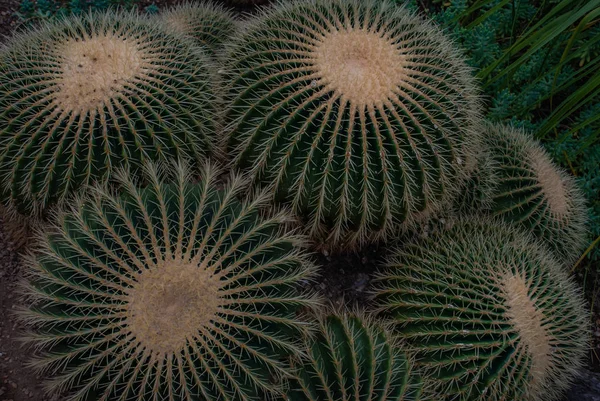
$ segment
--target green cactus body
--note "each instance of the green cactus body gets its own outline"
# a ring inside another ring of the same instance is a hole
[[[108,180],[116,167],[125,165],[136,166],[148,160],[159,160],[175,157],[187,157],[200,160],[214,148],[215,95],[213,90],[214,70],[205,54],[191,43],[169,34],[157,24],[131,14],[108,12],[64,19],[47,23],[37,30],[17,35],[0,53],[0,177],[4,202],[13,204],[26,215],[42,213],[53,204],[62,202],[81,186]]]
[[[186,2],[177,5],[160,15],[160,18],[177,33],[185,35],[190,37],[205,48],[212,55],[219,54],[224,41],[228,39],[233,33],[236,27],[235,22],[231,13],[220,6],[209,2]]]
[[[395,338],[382,326],[363,317],[355,315],[330,315],[321,318],[318,333],[307,341],[306,352],[308,357],[290,382],[287,394],[290,401],[415,401],[421,399],[422,385],[420,377],[414,371],[414,361],[403,352]]]
[[[528,234],[501,221],[481,219],[463,219],[443,233],[415,243],[406,244],[388,259],[387,266],[377,279],[375,293],[378,310],[392,321],[401,337],[416,354],[417,363],[438,383],[438,391],[445,395],[442,400],[463,401],[498,401],[502,400],[555,401],[571,382],[587,353],[588,328],[587,317],[582,296],[559,263],[552,257],[544,246]]]
[[[460,191],[461,195],[454,200],[450,213],[456,216],[465,216],[488,213],[491,209],[493,204],[492,195],[497,189],[498,185],[497,169],[496,162],[489,156],[489,152],[485,149],[480,149],[482,150],[471,159],[467,161],[467,166],[468,178],[464,180]]]
[[[491,212],[510,222],[515,222],[531,232],[541,240],[545,242],[556,255],[569,266],[579,257],[586,243],[586,225],[588,214],[583,195],[572,177],[555,165],[539,143],[532,138],[525,132],[506,126],[488,124],[485,132],[484,141],[492,164],[490,168],[497,180],[497,185],[489,192],[491,200]]]
[[[430,23],[387,1],[371,0],[312,0],[281,3],[251,22],[230,47],[225,71],[229,151],[236,166],[249,171],[256,183],[272,186],[275,200],[292,204],[295,211],[303,217],[313,237],[332,246],[353,245],[385,237],[388,233],[411,225],[443,207],[457,190],[467,156],[477,147],[477,137],[471,128],[478,115],[478,102],[470,73],[451,43]]]
[[[307,327],[298,314],[303,308],[313,308],[315,298],[298,292],[299,281],[310,278],[314,271],[301,247],[305,238],[286,229],[290,219],[286,212],[266,213],[262,208],[266,200],[263,195],[242,203],[237,197],[247,186],[235,175],[222,187],[216,178],[220,172],[209,166],[202,169],[198,183],[190,184],[190,171],[180,165],[167,175],[149,165],[144,176],[147,186],[140,190],[124,170],[117,178],[124,192],[121,197],[109,195],[104,189],[93,189],[90,200],[80,201],[59,213],[51,230],[40,234],[38,253],[26,260],[29,283],[24,289],[30,303],[20,314],[31,330],[26,339],[41,352],[31,365],[46,375],[55,376],[46,383],[47,390],[60,391],[70,390],[69,400],[231,400],[256,400],[279,388],[281,375],[288,371],[286,357],[296,357],[301,351],[300,341]]]

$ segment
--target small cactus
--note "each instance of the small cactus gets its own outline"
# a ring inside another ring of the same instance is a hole
[[[422,385],[420,377],[415,373],[413,359],[402,351],[396,338],[383,326],[357,314],[332,314],[320,318],[318,333],[307,340],[306,351],[308,358],[297,371],[293,380],[291,380],[287,394],[289,401],[368,401],[372,400],[393,401],[414,401],[421,400]]]
[[[389,258],[385,269],[375,281],[377,310],[392,321],[401,337],[416,354],[417,361],[438,383],[438,391],[445,395],[441,400],[464,401],[498,401],[502,400],[549,401],[556,400],[572,381],[587,352],[588,323],[582,295],[562,267],[541,244],[531,236],[504,222],[479,218],[463,220],[443,233],[418,242],[406,244]]]
[[[572,177],[555,165],[540,144],[523,131],[506,126],[488,124],[484,137],[485,148],[489,150],[490,166],[486,170],[495,176],[496,186],[487,192],[491,202],[491,212],[530,231],[547,245],[567,265],[572,265],[582,252],[586,241],[586,225],[588,214],[583,195]]]
[[[457,192],[467,156],[477,148],[477,136],[472,128],[478,117],[478,104],[473,78],[454,45],[432,24],[385,0],[310,0],[280,3],[251,22],[229,48],[225,72],[229,151],[237,168],[249,170],[255,182],[272,186],[275,200],[292,204],[294,209],[305,221],[313,237],[334,247],[359,244],[386,237],[388,233],[407,227],[441,209]]]
[[[298,293],[299,284],[315,272],[301,248],[304,238],[285,228],[290,220],[287,212],[266,213],[263,209],[265,195],[243,202],[236,197],[247,187],[236,175],[223,187],[217,180],[219,171],[209,166],[202,168],[198,184],[190,184],[190,171],[181,164],[167,174],[149,164],[143,179],[147,186],[140,189],[125,171],[116,175],[124,194],[119,198],[100,188],[92,189],[89,200],[79,200],[59,213],[51,230],[40,234],[38,253],[25,261],[29,282],[24,289],[29,301],[21,316],[31,332],[25,339],[41,351],[31,366],[47,375],[55,376],[45,384],[49,391],[70,391],[69,400],[78,401],[93,399],[128,401],[165,400],[256,400],[279,388],[280,378],[290,370],[286,360],[302,352],[300,341],[307,327],[298,314],[302,309],[314,307],[314,297]]]
[[[25,214],[43,214],[49,206],[62,202],[82,186],[108,180],[117,166],[139,166],[147,160],[160,160],[175,157],[189,157],[199,161],[214,149],[215,115],[214,70],[207,56],[189,41],[170,34],[157,24],[130,13],[107,12],[66,18],[46,23],[38,29],[18,35],[0,53],[0,187],[4,203],[11,204]]]
[[[235,29],[235,22],[233,18],[233,14],[222,7],[213,3],[203,1],[198,3],[192,2],[181,3],[173,7],[160,15],[163,21],[177,33],[182,34],[191,38],[204,47],[212,56],[220,53],[223,42],[231,36]]]

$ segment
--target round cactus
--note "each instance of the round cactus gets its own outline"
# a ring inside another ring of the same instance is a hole
[[[471,75],[452,43],[435,27],[403,8],[384,0],[311,0],[280,3],[248,25],[230,47],[225,70],[228,131],[228,149],[236,166],[250,171],[255,182],[272,186],[275,200],[290,203],[307,224],[313,237],[334,246],[359,244],[384,237],[387,233],[406,227],[440,209],[457,191],[467,155],[477,148],[477,137],[472,127],[478,116],[478,102]]]
[[[224,41],[230,37],[235,29],[235,22],[232,14],[221,6],[208,2],[192,3],[194,2],[185,2],[175,6],[161,14],[161,18],[176,32],[190,37],[205,48],[212,55],[218,54]]]
[[[218,171],[210,167],[202,168],[198,184],[190,184],[190,171],[179,165],[169,176],[150,164],[144,176],[147,185],[141,190],[125,172],[115,174],[124,192],[121,197],[111,195],[104,189],[93,189],[89,200],[79,200],[66,210],[60,211],[52,228],[40,236],[37,256],[28,257],[26,263],[29,281],[24,290],[30,302],[20,315],[30,328],[26,339],[41,351],[31,366],[53,377],[46,384],[49,391],[70,390],[70,400],[100,399],[105,400],[259,400],[268,391],[277,391],[279,380],[289,369],[286,359],[302,353],[300,338],[305,335],[306,325],[297,314],[315,304],[315,298],[298,292],[299,283],[312,276],[314,270],[300,247],[305,239],[286,228],[290,220],[286,211],[268,214],[263,210],[264,195],[242,203],[236,197],[245,187],[239,177],[233,177],[223,188],[217,180]]]
[[[51,204],[60,203],[81,186],[109,179],[115,167],[125,165],[136,166],[148,160],[159,160],[171,157],[186,157],[200,159],[213,149],[215,97],[212,85],[215,73],[206,55],[189,41],[183,40],[141,17],[126,13],[107,12],[63,19],[49,23],[38,29],[15,37],[0,54],[0,173],[2,197],[25,214],[43,213]]]
[[[287,395],[289,401],[368,401],[372,400],[393,401],[412,401],[421,400],[422,386],[421,379],[414,371],[414,361],[402,351],[395,337],[379,324],[358,315],[334,314],[320,318],[319,332],[307,341],[306,348],[308,358],[298,370],[290,383]]]
[[[583,195],[572,177],[552,163],[551,159],[540,144],[523,131],[506,126],[489,124],[484,135],[485,146],[489,151],[490,165],[487,169],[495,176],[496,186],[488,191],[491,201],[491,210],[493,214],[500,216],[508,221],[517,223],[545,242],[555,254],[569,266],[580,256],[586,241],[586,225],[588,214]]]
[[[560,264],[548,252],[544,246],[529,235],[501,221],[466,219],[441,234],[415,243],[407,244],[388,259],[387,268],[377,278],[375,291],[378,310],[391,319],[400,335],[415,353],[419,365],[435,380],[443,400],[480,401],[519,400],[524,401],[553,401],[571,382],[587,353],[588,323],[583,298]]]

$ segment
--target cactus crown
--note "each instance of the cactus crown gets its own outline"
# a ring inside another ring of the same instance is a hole
[[[361,313],[335,313],[319,317],[319,329],[315,335],[306,341],[306,353],[308,358],[297,371],[293,380],[291,380],[287,395],[290,401],[420,401],[423,386],[420,376],[416,373],[413,359],[403,351],[397,338],[385,326],[366,317]]]
[[[138,166],[149,160],[160,160],[172,157],[190,157],[198,160],[215,148],[209,137],[215,132],[215,95],[212,87],[214,67],[200,49],[141,17],[128,13],[107,12],[59,19],[30,32],[15,37],[0,54],[0,172],[4,201],[12,204],[25,214],[40,214],[53,204],[62,202],[81,186],[108,180],[116,167],[125,165]]]
[[[583,249],[586,239],[586,225],[588,213],[583,196],[574,179],[555,165],[540,144],[528,136],[526,132],[502,125],[496,126],[487,124],[484,139],[491,161],[488,169],[496,178],[496,186],[491,189],[488,195],[491,200],[491,209],[493,213],[511,222],[516,222],[546,243],[555,254],[568,265],[575,261]]]
[[[472,77],[458,53],[438,29],[410,12],[387,1],[365,0],[311,0],[280,3],[249,24],[229,48],[226,72],[229,132],[228,148],[236,166],[249,170],[256,183],[272,186],[275,200],[291,203],[297,213],[304,218],[314,238],[325,241],[334,247],[364,243],[406,227],[440,209],[456,192],[463,173],[466,158],[477,146],[477,136],[471,128],[478,117],[478,103]]]
[[[442,234],[402,247],[388,260],[387,267],[377,279],[376,298],[380,312],[390,317],[400,334],[417,354],[418,363],[438,382],[438,388],[447,400],[473,401],[522,400],[530,401],[555,400],[567,387],[582,364],[587,350],[588,330],[583,298],[560,264],[550,255],[545,247],[526,233],[502,222],[478,218],[466,218]]]
[[[221,47],[223,43],[235,30],[235,23],[232,13],[226,10],[222,6],[206,1],[199,2],[186,2],[180,3],[165,12],[162,16],[167,25],[179,33],[190,37],[199,43],[210,53],[214,55],[220,53]]]
[[[101,188],[94,189],[89,200],[81,200],[59,214],[51,231],[40,235],[38,252],[26,260],[29,282],[24,289],[29,299],[29,307],[20,312],[23,320],[31,329],[27,339],[41,351],[31,366],[44,372],[58,375],[47,382],[48,390],[71,390],[70,400],[87,400],[94,395],[102,399],[126,401],[199,399],[210,400],[255,400],[279,389],[281,377],[288,374],[287,357],[293,358],[302,353],[300,339],[307,327],[298,315],[301,309],[314,307],[314,298],[298,293],[299,281],[311,278],[314,270],[301,248],[304,238],[287,229],[290,219],[287,212],[264,212],[265,194],[242,203],[237,196],[247,185],[236,175],[223,187],[217,180],[220,171],[210,166],[202,168],[198,184],[190,183],[191,171],[182,165],[166,170],[148,164],[144,175],[145,187],[141,189],[125,170],[116,175],[124,195],[115,196]]]

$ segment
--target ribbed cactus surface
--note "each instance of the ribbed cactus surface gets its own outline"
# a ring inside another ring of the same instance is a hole
[[[586,242],[586,225],[588,214],[583,195],[573,177],[555,165],[540,144],[527,132],[506,126],[487,124],[484,136],[485,147],[489,150],[490,165],[487,170],[493,172],[498,184],[489,194],[491,201],[491,212],[530,231],[537,237],[546,243],[557,256],[569,266],[580,256]]]
[[[123,196],[114,196],[101,189],[93,190],[90,200],[80,201],[59,213],[51,230],[40,235],[39,250],[25,262],[29,283],[25,290],[30,305],[20,313],[31,332],[26,339],[40,351],[32,366],[51,378],[46,383],[47,390],[60,391],[69,390],[69,400],[170,400],[258,400],[279,388],[281,375],[288,373],[287,357],[295,357],[301,350],[299,339],[305,334],[306,326],[298,313],[314,304],[314,297],[298,293],[299,283],[312,276],[313,270],[301,248],[304,238],[288,230],[289,216],[286,212],[268,213],[263,210],[264,196],[241,202],[237,197],[247,187],[235,175],[223,186],[217,179],[219,171],[209,166],[202,169],[197,183],[191,184],[191,173],[183,166],[171,167],[168,175],[149,165],[144,176],[145,187],[140,189],[126,173],[118,174]]]
[[[394,335],[379,324],[360,315],[345,313],[327,315],[320,319],[318,332],[306,342],[306,352],[308,360],[303,363],[291,381],[287,394],[290,401],[411,401],[421,400],[422,385],[420,376],[414,372],[414,361],[403,351]]]
[[[178,157],[200,159],[214,148],[214,116],[216,109],[213,87],[213,69],[206,55],[189,41],[170,34],[159,25],[132,14],[108,12],[68,18],[46,23],[41,28],[18,35],[0,53],[0,177],[3,201],[12,203],[25,214],[42,213],[50,205],[61,202],[81,186],[109,179],[115,167],[125,165],[136,166],[146,161]]]
[[[213,55],[220,53],[222,45],[233,33],[236,28],[232,13],[226,10],[221,6],[211,2],[205,1],[199,2],[186,2],[178,4],[160,15],[163,21],[177,33],[190,37],[203,47],[206,51]]]
[[[416,354],[416,360],[437,383],[443,400],[464,401],[498,401],[502,400],[541,401],[555,401],[569,385],[587,353],[588,317],[581,294],[562,267],[541,243],[536,242],[529,234],[503,222],[478,218],[464,220],[443,233],[399,248],[387,261],[387,266],[377,280],[375,292],[379,310],[394,323],[399,334]]]
[[[476,148],[476,136],[471,129],[479,111],[471,75],[451,42],[433,25],[386,0],[309,0],[280,3],[251,22],[230,47],[225,69],[229,151],[237,167],[250,171],[256,183],[273,186],[275,200],[292,204],[296,212],[304,218],[313,236],[333,246],[358,244],[378,238],[421,219],[442,208],[457,190],[467,155]]]

